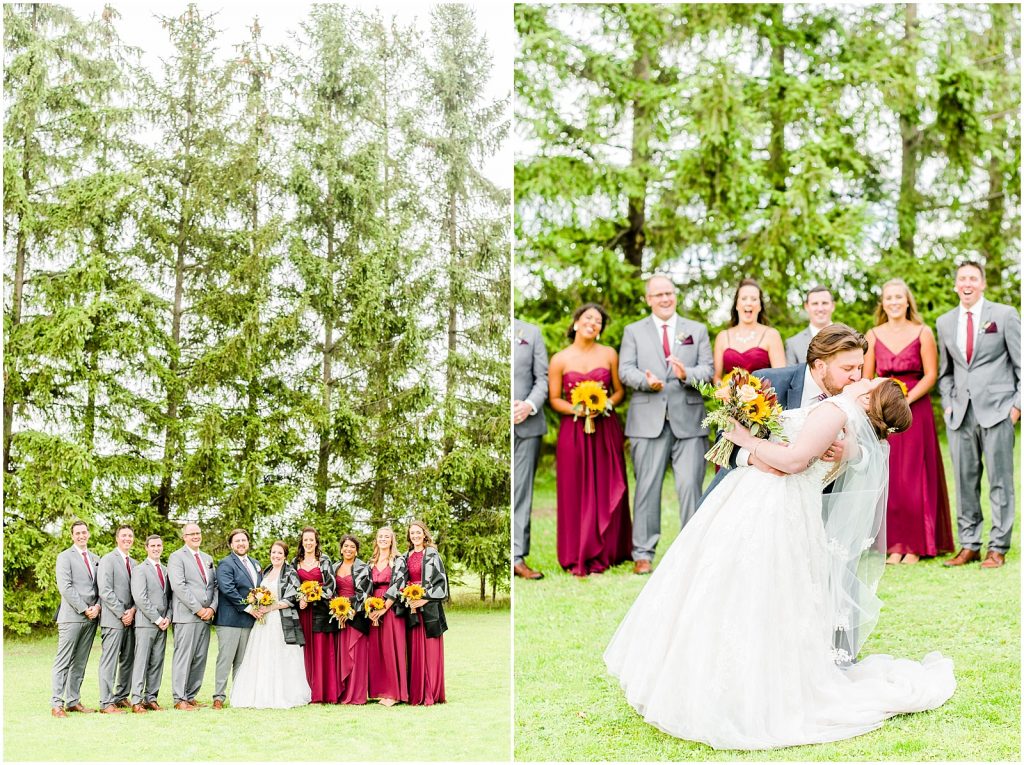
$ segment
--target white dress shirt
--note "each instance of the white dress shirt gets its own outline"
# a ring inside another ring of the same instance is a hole
[[[809,366],[805,368],[803,393],[800,406],[803,408],[813,403],[815,403],[820,395],[827,392],[822,389],[812,375]]]
[[[966,360],[967,334],[967,314],[968,310],[961,304],[959,307],[956,340],[957,346]],[[973,350],[977,351],[977,340],[982,328],[980,319],[984,302],[984,297],[978,299],[977,303],[969,309],[972,315],[973,327],[975,335],[974,347]]]

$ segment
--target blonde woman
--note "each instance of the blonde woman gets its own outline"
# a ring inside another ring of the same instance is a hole
[[[931,557],[954,550],[948,495],[933,413],[929,393],[936,383],[938,372],[937,344],[931,329],[923,324],[911,291],[902,279],[893,279],[883,284],[881,298],[875,313],[875,327],[867,332],[868,350],[865,357],[864,376],[895,377],[906,385],[914,423],[908,430],[889,439],[890,448],[889,465],[890,476],[886,521],[888,564],[915,564],[922,557]]]
[[[368,690],[369,698],[378,698],[381,705],[392,706],[400,701],[409,702],[406,624],[394,609],[402,610],[402,606],[396,595],[405,585],[405,560],[398,552],[394,531],[387,526],[377,530],[373,554],[370,559],[370,572],[373,597],[384,598],[386,607],[370,612],[371,627],[369,632],[368,661],[369,667]]]

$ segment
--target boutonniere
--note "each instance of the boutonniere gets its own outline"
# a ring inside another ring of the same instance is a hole
[[[529,342],[525,339],[523,329],[518,329],[516,335],[517,345],[525,345]]]
[[[992,334],[997,332],[998,328],[996,322],[990,321],[983,325],[982,330],[983,334]]]
[[[677,342],[683,345],[694,345],[694,340],[692,335],[687,335],[684,333],[679,333],[676,337]]]

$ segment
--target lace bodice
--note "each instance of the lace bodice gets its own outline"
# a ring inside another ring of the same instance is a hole
[[[803,429],[810,412],[826,402],[818,402],[808,407],[788,410],[784,411],[782,415],[783,433],[790,444],[795,442]],[[811,467],[797,475],[804,479],[823,485],[832,482],[843,469],[843,464],[839,464],[818,460]],[[840,439],[844,438],[841,433]]]

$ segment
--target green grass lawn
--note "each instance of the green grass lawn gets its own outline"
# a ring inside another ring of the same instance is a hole
[[[55,634],[25,639],[4,640],[4,760],[151,761],[227,760],[242,761],[388,761],[509,760],[511,755],[510,704],[510,613],[508,596],[492,608],[473,600],[471,589],[456,593],[454,606],[447,610],[449,629],[445,636],[446,703],[429,707],[396,706],[388,709],[375,703],[357,707],[312,705],[291,710],[213,709],[208,707],[189,713],[171,710],[143,715],[71,715],[66,719],[52,718],[49,709],[51,669],[56,642]],[[100,642],[97,636],[83,686],[82,702],[94,709],[98,704],[98,674]],[[200,699],[210,704],[214,685],[216,641],[213,637]],[[169,638],[160,701],[165,708],[171,706],[171,642]],[[379,744],[369,742],[369,737],[380,737]]]
[[[975,564],[958,569],[944,569],[939,558],[911,566],[888,566],[878,591],[884,603],[881,619],[861,654],[882,653],[918,659],[933,649],[953,658],[958,687],[952,699],[936,711],[892,718],[878,731],[837,743],[752,752],[714,750],[702,744],[679,740],[645,723],[627,703],[615,680],[606,674],[602,654],[617,625],[647,579],[633,575],[631,564],[623,564],[603,574],[579,580],[561,571],[556,559],[553,464],[548,456],[538,472],[532,528],[532,550],[527,562],[546,573],[543,581],[515,583],[515,755],[518,760],[617,761],[712,760],[826,760],[831,761],[1020,760],[1020,557],[1013,548],[1003,569],[988,571]],[[663,493],[662,537],[656,563],[679,532],[677,505],[669,473]],[[952,498],[952,472],[944,441],[942,445]],[[982,502],[988,524],[987,496]],[[1017,503],[1022,498],[1017,475]]]

